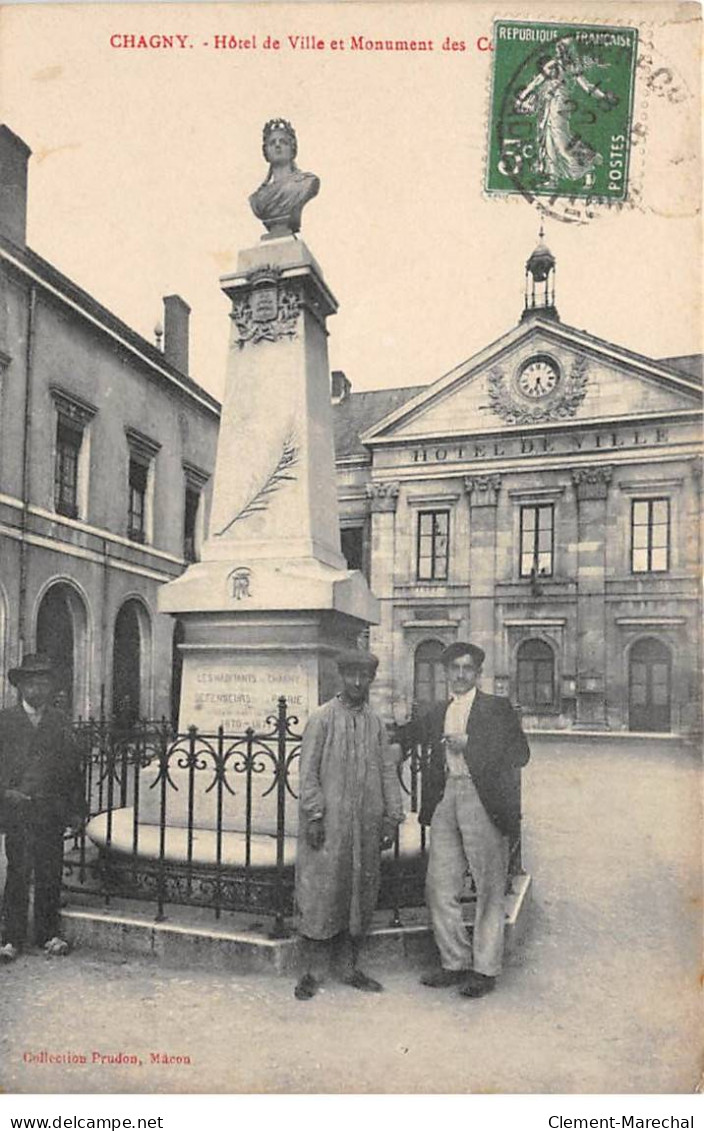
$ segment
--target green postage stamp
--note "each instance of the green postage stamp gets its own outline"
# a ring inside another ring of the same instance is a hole
[[[494,54],[486,189],[490,193],[598,198],[622,202],[627,194],[631,123],[638,34],[635,28],[543,23],[499,20],[494,23]]]

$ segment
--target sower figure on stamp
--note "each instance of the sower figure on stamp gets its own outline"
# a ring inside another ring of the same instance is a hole
[[[520,791],[519,768],[527,763],[531,754],[518,717],[508,700],[481,692],[476,686],[484,658],[483,649],[469,643],[457,642],[446,648],[441,657],[448,676],[451,699],[434,707],[421,719],[413,720],[401,729],[403,741],[420,741],[432,748],[422,784],[421,823],[431,825],[426,895],[441,966],[421,977],[422,984],[438,988],[461,983],[460,994],[477,998],[493,990],[502,968],[504,928],[504,901],[508,870],[508,838],[518,832],[520,817]],[[461,897],[469,869],[474,880],[478,900],[471,944],[462,916]]]
[[[39,654],[25,655],[20,667],[9,670],[8,679],[19,691],[21,704],[0,712],[0,829],[4,830],[7,871],[2,910],[2,944],[0,948],[0,962],[13,962],[26,942],[30,885],[34,877],[34,941],[52,957],[68,953],[68,944],[59,935],[61,884],[63,857],[63,836],[65,827],[78,824],[83,817],[84,807],[80,762],[73,742],[70,720],[50,703],[55,691],[54,669],[50,658]]]
[[[338,960],[341,981],[360,990],[378,992],[383,987],[358,968],[358,956],[378,898],[381,849],[391,847],[397,826],[404,818],[396,764],[389,750],[384,723],[368,704],[368,694],[379,661],[369,653],[351,650],[338,654],[337,662],[343,686],[342,692],[312,713],[304,731],[301,752],[299,831],[296,870],[296,896],[301,953],[301,976],[294,992],[299,1001],[312,998],[332,961]]]

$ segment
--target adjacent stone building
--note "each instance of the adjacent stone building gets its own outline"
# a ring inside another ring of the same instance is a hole
[[[555,306],[553,256],[541,242],[526,264],[526,304],[517,327],[429,386],[353,394],[343,373],[332,375],[343,545],[349,563],[365,570],[382,605],[382,625],[372,629],[372,647],[380,654],[377,701],[388,715],[404,718],[413,699],[426,703],[445,694],[440,652],[451,640],[472,639],[486,650],[483,688],[508,696],[522,708],[527,727],[696,734],[700,715],[700,620],[701,358],[689,357],[652,360],[561,323]]]
[[[118,709],[127,716],[157,716],[171,712],[174,621],[156,613],[156,590],[197,556],[207,517],[210,477],[214,463],[220,405],[188,376],[188,305],[176,294],[164,299],[164,350],[147,342],[26,245],[28,147],[3,125],[0,138],[0,704],[13,698],[5,675],[24,653],[38,649],[52,653],[63,672],[60,697],[76,716]]]

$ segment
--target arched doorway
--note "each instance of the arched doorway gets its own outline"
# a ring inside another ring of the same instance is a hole
[[[629,727],[630,731],[653,732],[670,732],[671,725],[671,654],[666,645],[656,638],[648,637],[635,642],[629,653]]]
[[[36,616],[36,649],[50,656],[57,671],[57,699],[62,706],[71,711],[74,707],[76,637],[67,586],[59,584],[46,590]]]
[[[113,645],[112,690],[112,714],[127,726],[133,724],[145,710],[146,666],[144,660],[146,652],[145,643],[146,615],[139,601],[130,598],[119,609],[115,622]]]
[[[85,687],[87,673],[86,666],[86,614],[83,602],[72,586],[64,582],[56,582],[48,588],[41,599],[37,612],[35,638],[37,651],[49,655],[57,670],[56,703],[73,716],[85,709],[81,689]]]
[[[447,697],[447,681],[445,669],[441,661],[441,656],[446,646],[440,640],[430,639],[419,644],[415,652],[414,665],[414,701],[424,709],[431,707],[434,703],[445,701]]]

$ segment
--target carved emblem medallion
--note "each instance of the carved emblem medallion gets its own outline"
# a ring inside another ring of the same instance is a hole
[[[563,374],[554,359],[545,354],[539,354],[523,362],[515,380],[508,377],[504,370],[498,367],[491,370],[488,381],[490,408],[504,420],[513,424],[525,424],[564,419],[574,416],[585,397],[588,383],[588,363],[586,357],[576,357],[569,372]]]
[[[250,588],[251,572],[249,568],[245,567],[238,567],[230,574],[231,590],[231,595],[236,600],[241,600],[251,596]]]
[[[247,296],[233,302],[232,316],[237,327],[240,346],[247,342],[256,343],[263,340],[277,341],[284,337],[293,337],[296,333],[296,325],[301,307],[299,295],[290,286],[286,286],[280,279],[281,271],[277,268],[267,266],[248,273],[247,280],[250,288]]]

